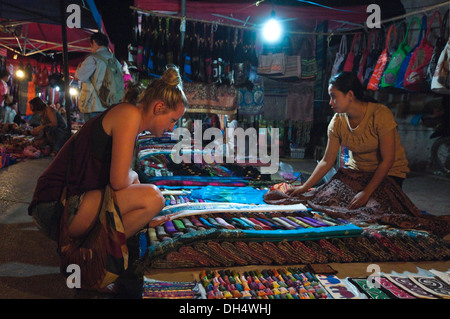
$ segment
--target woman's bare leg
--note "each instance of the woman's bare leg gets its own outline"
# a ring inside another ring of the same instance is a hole
[[[126,238],[133,236],[135,234],[152,220],[165,206],[165,199],[157,187],[151,184],[133,184],[127,188],[116,192],[115,193],[117,201],[121,214],[124,226]]]
[[[154,216],[158,214],[164,206],[165,203],[164,198],[156,186],[149,184],[134,184],[126,188],[115,192],[117,202],[122,218],[126,238],[131,237],[152,220]],[[102,192],[99,190],[94,190],[85,193],[78,209],[78,211],[69,227],[69,235],[73,237],[78,237],[84,235],[94,224],[99,212],[102,201]]]

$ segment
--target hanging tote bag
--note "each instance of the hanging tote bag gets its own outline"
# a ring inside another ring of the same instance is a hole
[[[450,66],[450,36],[446,45],[440,55],[435,72],[432,79],[431,85],[431,89],[434,93],[445,94],[450,94],[450,78],[449,74],[450,74],[449,70]]]
[[[352,72],[354,69],[355,61],[356,63],[355,58],[357,55],[361,47],[361,33],[358,33],[354,35],[352,42],[351,48],[344,65],[343,70],[345,72]],[[358,42],[358,49],[356,49],[356,46]]]
[[[368,57],[371,49],[370,44],[370,37],[374,31],[373,29],[369,34],[364,33],[362,36],[361,41],[362,45],[364,42],[365,44],[364,48],[362,48],[362,52],[360,62],[358,66],[357,72],[357,76],[361,83],[363,83],[364,71],[366,67]]]
[[[404,89],[403,84],[404,86],[404,79],[407,68],[409,64],[409,62],[414,52],[420,44],[422,39],[426,32],[427,19],[426,15],[423,15],[421,25],[419,22],[420,28],[419,27],[420,30],[418,40],[416,44],[406,56],[403,61],[400,67],[395,83],[395,87],[399,89]]]
[[[386,65],[389,63],[390,55],[389,50],[390,50],[389,46],[391,38],[392,32],[396,33],[395,34],[395,38],[397,38],[397,33],[396,28],[393,23],[389,29],[385,44],[385,48],[379,57],[376,65],[368,84],[367,89],[370,90],[377,90]]]
[[[447,40],[449,36],[448,30],[448,26],[449,10],[447,10],[443,18],[440,31],[440,35],[436,41],[432,56],[429,64],[427,69],[426,78],[427,83],[431,84],[432,79],[437,66],[438,61],[442,52],[446,45]]]
[[[384,72],[380,85],[381,88],[393,87],[395,86],[395,82],[403,61],[407,55],[411,52],[411,48],[409,45],[408,36],[410,27],[413,22],[416,22],[420,27],[420,22],[417,17],[413,17],[410,21],[406,30],[405,35],[403,41],[399,45],[395,53],[393,54],[391,59]]]
[[[343,35],[341,39],[339,50],[336,54],[336,56],[333,65],[330,78],[331,77],[332,77],[340,72],[342,68],[342,63],[343,65],[345,57],[347,54],[347,39],[346,35]]]
[[[383,50],[384,46],[384,33],[382,29],[373,29],[369,35],[369,39],[373,37],[373,41],[370,43],[369,52],[366,64],[363,70],[362,81],[363,87],[367,87],[380,55]]]
[[[420,44],[414,52],[412,56],[407,69],[405,73],[404,82],[404,88],[411,91],[418,92],[422,92],[427,90],[425,79],[427,68],[432,56],[434,48],[427,38],[429,34],[436,14],[439,14],[439,18],[441,18],[439,11],[435,11],[432,16],[425,35]]]
[[[284,75],[286,68],[286,58],[284,53],[270,53],[266,55],[261,54],[258,58],[258,66],[257,70],[258,74],[263,75]]]

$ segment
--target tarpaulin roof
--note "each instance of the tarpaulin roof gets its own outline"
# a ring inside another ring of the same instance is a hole
[[[276,1],[273,6],[271,1],[237,1],[233,0],[227,1],[192,1],[186,1],[186,17],[194,19],[251,27],[257,27],[270,17],[272,10],[274,10],[277,18],[285,21],[289,23],[291,31],[302,31],[298,28],[305,28],[305,30],[311,30],[318,24],[326,20],[329,21],[329,29],[337,28],[345,24],[354,25],[363,25],[367,18],[367,5],[357,4],[350,6],[341,6],[332,8],[324,6],[314,6],[310,5],[306,6],[299,1]],[[149,11],[154,11],[177,15],[180,16],[181,8],[181,0],[134,0],[134,7]],[[336,2],[331,2],[331,7]]]
[[[29,0],[0,0],[0,45],[12,51],[26,56],[38,53],[43,53],[63,50],[63,43],[61,27],[61,2],[65,13],[64,20],[72,11],[66,13],[66,9],[69,4],[74,4],[79,6],[80,10],[80,23],[81,28],[70,28],[66,27],[68,52],[90,52],[90,46],[89,38],[92,33],[102,29],[102,22],[93,0],[88,0],[84,1],[78,0],[63,1],[55,0],[41,0],[37,1]]]

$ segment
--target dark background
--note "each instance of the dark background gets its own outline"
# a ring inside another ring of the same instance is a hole
[[[132,27],[132,18],[130,6],[133,6],[134,2],[133,0],[122,0],[118,1],[104,0],[96,0],[94,1],[101,16],[111,42],[114,44],[116,58],[120,61],[122,60],[127,60],[128,55],[127,47],[130,42],[130,39]]]

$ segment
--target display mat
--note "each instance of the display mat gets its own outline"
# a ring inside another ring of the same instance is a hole
[[[162,274],[161,280],[178,280],[185,283],[193,278],[172,278],[173,273],[188,274],[190,269],[199,269],[223,267],[246,267],[286,265],[330,264],[341,272],[363,265],[375,264],[397,267],[403,272],[405,263],[417,264],[431,262],[436,270],[449,270],[450,244],[444,238],[450,227],[450,221],[447,217],[437,218],[422,214],[395,183],[389,178],[385,179],[365,207],[355,210],[348,210],[348,203],[367,183],[371,176],[341,168],[331,180],[300,198],[291,198],[277,190],[261,193],[262,188],[255,185],[255,180],[262,182],[261,176],[251,171],[239,172],[239,176],[229,168],[218,165],[186,164],[176,167],[171,165],[160,149],[150,150],[143,140],[138,143],[145,152],[140,152],[137,162],[143,182],[156,183],[166,196],[166,207],[160,215],[170,215],[170,220],[153,228],[145,228],[139,233],[140,245],[140,256],[136,263],[137,274]],[[367,277],[367,268],[362,274],[352,271],[348,276],[355,278]],[[246,187],[254,187],[255,192],[245,192]],[[263,198],[265,204],[254,204]],[[227,203],[217,200],[228,199]]]

